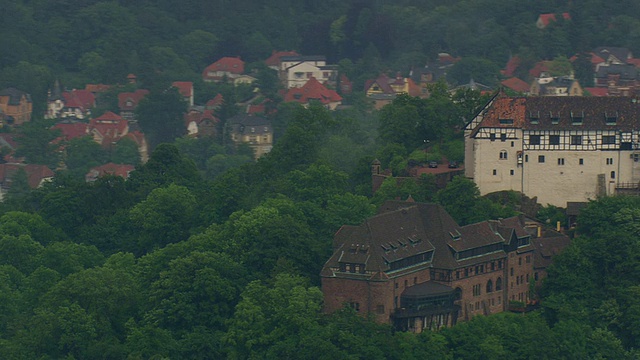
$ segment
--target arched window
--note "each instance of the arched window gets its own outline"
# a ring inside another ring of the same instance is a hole
[[[486,287],[486,292],[489,293],[493,292],[493,284],[492,280],[488,280]]]
[[[495,288],[496,291],[498,291],[502,290],[502,280],[499,276],[496,281]]]
[[[498,157],[502,160],[506,160],[508,158],[507,151],[505,150],[501,150],[500,153],[500,157]]]

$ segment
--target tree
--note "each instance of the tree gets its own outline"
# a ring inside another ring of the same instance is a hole
[[[134,140],[127,138],[123,138],[117,142],[111,152],[110,157],[111,162],[118,164],[125,164],[138,165],[141,160],[139,151],[138,146]]]
[[[187,109],[186,103],[176,88],[172,87],[164,90],[152,92],[141,101],[136,109],[136,115],[142,129],[149,140],[150,149],[154,149],[159,144],[165,142],[172,142],[178,137],[182,136],[186,130],[184,125],[183,116]]]
[[[54,139],[60,136],[59,130],[50,130],[50,126],[54,124],[50,121],[36,119],[24,124],[19,128],[16,140],[18,143],[18,147],[16,151],[16,156],[25,157],[27,162],[33,164],[43,164],[55,169],[58,165],[59,157],[58,149],[60,145],[52,143]]]
[[[185,240],[189,235],[189,231],[194,223],[196,199],[192,193],[185,187],[173,184],[165,188],[158,188],[152,191],[145,200],[134,206],[130,213],[131,218],[140,230],[139,237],[139,246],[141,251],[147,252],[156,247],[162,247],[170,243]]]
[[[65,147],[66,153],[64,160],[68,171],[75,177],[83,179],[88,172],[90,168],[98,166],[106,163],[108,156],[107,152],[89,136],[84,136],[72,139],[71,139]]]

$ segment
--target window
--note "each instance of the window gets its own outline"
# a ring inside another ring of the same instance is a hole
[[[530,135],[529,140],[529,144],[532,145],[540,145],[541,141],[541,135]]]
[[[573,145],[582,145],[582,136],[580,135],[571,135],[570,138],[570,144]]]
[[[496,134],[495,133],[491,133],[489,136],[489,137],[491,141],[495,141],[496,137]]]
[[[558,158],[558,165],[564,165],[565,163],[565,159],[563,158]]]
[[[477,296],[481,295],[481,285],[479,284],[473,286],[473,296]]]
[[[495,169],[494,168],[492,172],[495,177],[497,174],[497,170]]]
[[[510,269],[510,276],[513,276],[514,274],[514,270],[512,266]]]
[[[613,158],[607,158],[606,160],[606,164],[609,165],[613,165],[614,163]]]
[[[488,280],[486,287],[486,292],[489,293],[493,292],[493,284],[492,280]]]
[[[379,314],[383,314],[385,313],[385,309],[384,305],[377,305],[376,309],[376,313]]]
[[[528,157],[529,159],[528,155],[525,155],[525,162],[528,162]]]
[[[497,291],[501,291],[502,289],[502,279],[499,277],[498,277],[495,284],[495,290]]]
[[[539,155],[538,158],[538,162],[540,163],[544,163],[545,161],[545,156],[543,155]]]
[[[503,133],[504,134],[500,134],[500,140],[503,142],[505,142],[507,138],[507,135]]]
[[[307,72],[306,75],[307,78],[311,78],[313,75],[313,73],[311,72]]]
[[[510,170],[510,175],[513,176],[515,172],[513,171],[515,170]]]
[[[499,123],[502,125],[513,125],[514,121],[513,119],[499,119]]]
[[[513,147],[515,146],[514,140],[513,142],[512,140],[510,146]]]
[[[615,144],[616,140],[616,139],[615,135],[610,136],[608,135],[604,136],[603,134],[602,139],[602,144],[605,145],[610,145]]]
[[[529,283],[529,275],[527,272],[526,277],[526,283]]]
[[[500,151],[499,159],[500,158],[502,160],[506,160],[508,157],[507,151],[505,150],[504,150]]]
[[[579,161],[579,165],[584,165],[584,159],[580,158]]]
[[[560,143],[560,136],[558,135],[550,135],[549,138],[549,144],[552,145],[559,145]]]
[[[582,125],[583,120],[584,116],[584,112],[571,112],[572,121],[572,125]]]
[[[516,285],[519,285],[520,283],[520,278],[518,277],[516,277]]]
[[[404,280],[404,284],[405,288],[408,287],[408,280]]]
[[[526,257],[526,263],[530,263],[531,259],[531,257],[532,256],[528,255]]]
[[[351,302],[350,301],[349,306],[357,312],[361,311],[360,310],[360,304],[357,302]]]
[[[611,179],[615,179],[615,171],[611,171],[610,175]]]

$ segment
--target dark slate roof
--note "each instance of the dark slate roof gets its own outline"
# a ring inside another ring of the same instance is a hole
[[[314,55],[304,56],[300,55],[296,56],[295,55],[293,56],[284,56],[280,57],[280,62],[286,62],[297,61],[301,62],[310,61],[326,61],[326,57],[321,55]]]
[[[270,126],[271,124],[268,119],[262,117],[245,114],[240,114],[228,119],[228,123],[232,125],[236,125],[237,124],[247,126]]]
[[[605,78],[609,75],[620,75],[620,78],[624,80],[633,80],[638,79],[638,69],[632,64],[613,64],[606,66],[599,66],[597,71],[595,75],[596,78]]]
[[[531,242],[534,249],[534,268],[539,269],[545,269],[552,263],[552,258],[558,254],[570,244],[570,240],[567,236],[551,230],[547,230],[543,235],[543,237],[532,239]]]
[[[9,96],[9,103],[7,104],[14,106],[20,105],[21,98],[24,96],[28,102],[32,102],[30,94],[28,94],[25,92],[11,87],[1,90],[0,91],[0,96]]]
[[[427,281],[413,286],[408,287],[402,292],[401,296],[404,298],[422,298],[430,296],[446,295],[451,293],[455,291],[454,289],[448,286],[431,281]]]
[[[597,47],[593,52],[597,55],[603,59],[607,60],[611,54],[621,61],[624,62],[630,57],[630,52],[628,48],[616,47],[608,47],[605,46],[601,47]]]
[[[336,234],[334,240],[334,253],[323,269],[322,276],[335,276],[333,269],[338,268],[339,262],[365,264],[366,276],[382,278],[391,270],[390,263],[419,254],[433,252],[430,263],[423,263],[418,266],[451,269],[495,259],[503,258],[507,255],[502,249],[489,253],[457,261],[454,253],[494,244],[505,244],[505,239],[495,228],[499,228],[506,233],[523,234],[527,235],[520,222],[512,219],[498,221],[494,224],[485,222],[460,227],[441,205],[400,201],[387,201],[378,209],[378,214],[367,219],[360,226],[344,226]],[[412,266],[397,270],[397,274],[413,270]],[[341,276],[364,276],[361,274],[341,273]],[[509,226],[517,226],[517,230],[509,229]]]

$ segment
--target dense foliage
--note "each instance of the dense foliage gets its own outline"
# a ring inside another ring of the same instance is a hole
[[[202,84],[199,74],[206,65],[222,56],[240,56],[249,63],[265,59],[273,49],[294,49],[304,54],[324,54],[350,76],[357,88],[381,71],[422,66],[443,50],[469,59],[452,68],[452,80],[463,83],[470,76],[491,86],[508,57],[518,54],[526,65],[543,58],[566,64],[566,57],[600,45],[625,46],[640,53],[640,21],[629,15],[640,13],[636,2],[501,1],[301,1],[279,0],[263,4],[252,0],[126,1],[87,1],[0,0],[0,88],[12,85],[33,94],[35,114],[42,114],[48,89],[56,78],[70,88],[92,83],[122,83],[130,72],[152,93],[139,109],[140,123],[155,148],[148,162],[140,165],[128,180],[108,176],[85,184],[85,169],[106,160],[125,159],[137,163],[135,144],[118,144],[108,152],[86,139],[57,143],[50,123],[37,120],[18,129],[18,154],[29,162],[58,167],[62,148],[66,170],[39,190],[29,191],[25,172],[19,172],[5,201],[0,204],[0,359],[117,359],[296,358],[321,359],[624,359],[637,357],[640,336],[638,199],[613,198],[591,203],[579,220],[578,237],[552,268],[542,291],[542,311],[522,316],[508,313],[474,319],[450,329],[417,335],[396,332],[347,310],[323,315],[318,273],[330,253],[333,235],[343,224],[359,224],[387,199],[402,198],[439,202],[462,224],[514,214],[514,205],[481,197],[473,182],[457,177],[446,189],[437,190],[433,176],[400,183],[391,176],[374,196],[371,192],[371,163],[376,158],[396,175],[406,175],[410,165],[445,159],[463,161],[461,127],[486,99],[471,90],[450,95],[442,83],[432,87],[429,100],[402,96],[377,113],[357,93],[346,99],[353,107],[331,113],[317,105],[307,109],[295,104],[279,104],[271,117],[278,141],[271,153],[253,163],[251,148],[230,146],[224,139],[181,139],[180,114],[185,104],[166,85],[175,80],[195,81],[197,104],[221,91],[227,101],[217,113],[224,121],[239,111],[235,104],[251,95],[251,88]],[[276,98],[277,79],[261,65],[253,63],[263,94]],[[572,18],[539,31],[534,24],[539,13],[570,11]],[[105,95],[94,116],[115,106],[117,90]],[[542,214],[551,221],[562,216],[556,209],[545,208]]]

